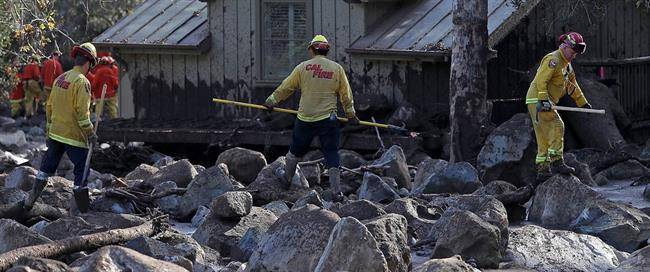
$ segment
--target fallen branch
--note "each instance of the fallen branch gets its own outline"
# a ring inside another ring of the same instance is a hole
[[[23,223],[34,217],[41,217],[46,218],[50,220],[55,220],[61,218],[65,214],[58,209],[46,204],[39,203],[35,203],[33,207],[29,210],[24,210],[22,201],[10,204],[0,205],[0,218],[12,219],[18,222]]]
[[[27,256],[49,259],[77,252],[96,249],[104,246],[117,244],[134,239],[141,236],[151,236],[159,233],[163,231],[167,228],[167,216],[162,216],[151,220],[141,225],[124,229],[116,229],[98,233],[80,236],[72,237],[44,244],[19,248],[0,255],[0,271],[4,271],[10,268],[20,257]]]

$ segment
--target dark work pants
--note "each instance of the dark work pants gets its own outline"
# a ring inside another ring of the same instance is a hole
[[[315,122],[306,122],[296,119],[294,125],[292,141],[290,148],[290,152],[297,157],[302,157],[309,151],[310,145],[314,137],[318,136],[321,146],[321,150],[324,155],[326,165],[330,168],[336,168],[340,167],[340,158],[338,153],[338,149],[340,140],[340,124],[338,120],[327,119]]]
[[[85,166],[85,162],[88,152],[88,148],[82,148],[62,143],[48,138],[46,144],[48,149],[43,159],[40,170],[50,176],[54,175],[61,159],[64,153],[67,153],[68,157],[74,164],[74,186],[81,186],[83,183],[83,174]]]

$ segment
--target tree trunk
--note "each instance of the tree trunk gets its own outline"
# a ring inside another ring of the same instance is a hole
[[[0,271],[7,271],[21,256],[28,256],[48,259],[81,251],[90,250],[131,240],[141,236],[151,236],[164,230],[166,224],[164,218],[158,218],[138,226],[124,229],[116,229],[94,234],[73,237],[44,244],[19,248],[13,250],[0,255]]]
[[[487,0],[455,0],[453,6],[454,37],[452,51],[450,85],[450,127],[451,131],[450,162],[466,161],[474,164],[482,143],[481,134],[482,128],[487,117],[487,107],[486,103],[487,91],[487,61],[488,51],[487,13],[488,5]]]

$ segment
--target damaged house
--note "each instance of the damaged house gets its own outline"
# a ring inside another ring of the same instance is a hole
[[[99,131],[103,139],[176,143],[174,142],[285,145],[290,142],[290,132],[280,130],[268,131],[252,125],[234,125],[240,120],[259,117],[260,111],[214,104],[213,97],[256,103],[261,103],[296,65],[307,58],[306,44],[314,34],[324,34],[334,46],[328,55],[346,69],[362,118],[376,117],[385,122],[394,110],[407,105],[425,120],[444,126],[449,107],[449,63],[453,24],[451,18],[453,0],[147,0],[127,16],[93,40],[100,50],[111,51],[123,67],[119,92],[122,119],[107,122]],[[540,1],[489,0],[489,44],[495,51],[489,64],[488,97],[492,103],[492,121],[500,123],[525,110],[523,101],[531,70],[543,55],[556,47],[555,37],[568,29],[583,32],[589,46],[577,69],[592,72],[598,71],[619,87],[618,98],[627,112],[644,113],[633,119],[642,120],[650,116],[647,107],[650,97],[639,95],[650,88],[647,78],[650,50],[646,45],[650,42],[650,16],[626,1],[608,1],[603,12],[616,12],[617,16],[605,16],[597,22],[578,15],[561,24],[548,23],[564,1]],[[350,134],[343,143],[343,148],[375,149],[379,146],[374,135]],[[404,137],[389,134],[384,139],[388,144],[413,142]],[[622,42],[624,38],[631,35],[640,42],[632,44]],[[282,106],[296,107],[296,98]]]

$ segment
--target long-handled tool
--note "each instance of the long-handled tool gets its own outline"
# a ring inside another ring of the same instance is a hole
[[[84,213],[88,211],[90,203],[89,195],[89,191],[87,187],[87,180],[89,173],[92,154],[94,148],[93,143],[89,143],[89,148],[87,156],[85,162],[82,183],[80,187],[73,190],[75,201],[80,212]],[[107,89],[107,85],[103,84],[101,96],[99,103],[99,108],[103,108],[104,99]],[[100,120],[101,112],[95,111],[96,116],[94,128],[96,133]]]
[[[411,137],[418,136],[412,132],[410,132],[404,128],[388,124],[375,123],[375,122],[360,121],[359,125],[362,125],[380,128],[387,129],[401,134],[410,135]],[[262,110],[268,110],[265,106],[261,105],[241,102],[222,99],[213,98],[213,102],[232,105],[252,108]],[[296,115],[298,112],[294,110],[275,107],[274,106],[273,111],[277,112],[293,114]],[[338,120],[342,122],[348,122],[348,118],[338,117]]]
[[[581,112],[583,113],[602,114],[606,114],[606,111],[603,109],[589,109],[573,107],[557,106],[552,106],[553,109],[561,111]]]

